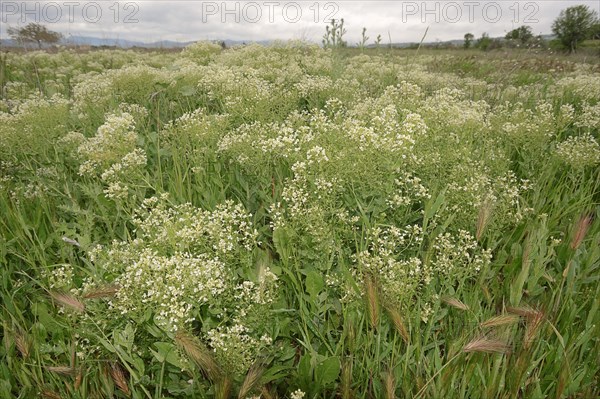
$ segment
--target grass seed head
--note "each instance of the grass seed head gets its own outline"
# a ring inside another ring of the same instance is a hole
[[[376,284],[374,280],[371,276],[365,276],[365,287],[367,303],[368,310],[369,314],[369,318],[372,328],[376,329],[379,321],[379,304],[378,297],[377,288]]]
[[[121,390],[126,396],[130,396],[131,392],[128,386],[127,382],[127,378],[125,372],[121,366],[117,363],[112,363],[110,366],[109,373],[113,381],[119,390]]]
[[[507,342],[495,339],[488,338],[484,337],[480,337],[473,340],[463,347],[463,352],[469,353],[472,352],[495,353],[505,354],[510,352],[510,346]]]
[[[483,328],[490,328],[502,326],[515,324],[519,322],[520,316],[513,314],[504,314],[497,316],[493,317],[481,323],[480,326]]]
[[[14,339],[16,348],[24,359],[25,359],[29,358],[30,352],[30,342],[29,338],[26,333],[22,331],[18,331],[15,335]]]
[[[571,249],[576,250],[580,246],[586,235],[592,223],[593,219],[593,215],[590,213],[586,213],[581,216],[576,225],[574,231],[573,237],[570,245]]]
[[[483,235],[488,224],[491,218],[492,213],[493,209],[493,203],[491,199],[487,198],[482,204],[479,211],[476,229],[476,239],[479,241]]]
[[[250,368],[239,390],[238,398],[241,399],[245,398],[252,390],[256,388],[256,387],[263,375],[265,370],[263,366],[259,361]]]
[[[229,399],[231,395],[232,385],[232,381],[229,377],[225,376],[216,382],[215,387],[215,398],[218,399]]]
[[[90,291],[84,295],[85,300],[86,299],[107,298],[114,297],[118,291],[119,287],[116,285],[107,285],[109,286],[104,286]]]
[[[62,399],[61,395],[57,393],[54,391],[46,389],[47,390],[43,390],[41,393],[42,398],[47,399]]]
[[[393,372],[390,370],[388,370],[384,372],[383,378],[384,388],[385,386],[386,399],[395,399],[396,397],[395,393],[396,389],[396,381]]]
[[[85,305],[78,299],[73,296],[63,292],[50,292],[51,297],[59,304],[64,307],[69,308],[79,313],[83,313],[85,310]]]
[[[545,314],[541,311],[537,311],[534,315],[528,318],[525,331],[523,345],[524,349],[529,349],[534,340],[538,335],[543,324],[545,318]]]
[[[442,300],[449,305],[455,308],[465,311],[469,310],[469,306],[468,306],[458,299],[451,297],[444,297]]]
[[[352,358],[349,358],[342,363],[340,393],[342,399],[348,399],[352,398],[352,388],[351,390],[352,382],[352,371],[353,365]]]
[[[521,306],[519,307],[507,307],[506,309],[508,313],[514,314],[522,317],[529,318],[530,318],[536,315],[539,311],[527,306]]]
[[[388,306],[387,311],[389,316],[396,330],[406,344],[408,344],[410,339],[408,331],[404,323],[404,321],[399,311]]]
[[[177,344],[186,354],[206,375],[209,378],[213,381],[219,380],[222,374],[220,368],[213,357],[208,350],[198,339],[184,332],[179,331],[175,337],[175,340]]]
[[[75,371],[72,367],[64,366],[49,366],[45,369],[53,373],[65,376],[70,376],[74,375]]]

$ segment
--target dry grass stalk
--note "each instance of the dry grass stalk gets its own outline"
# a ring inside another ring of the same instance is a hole
[[[65,376],[70,376],[74,375],[75,371],[72,367],[64,366],[49,366],[45,369],[53,373]]]
[[[480,326],[483,328],[489,328],[502,326],[506,325],[510,325],[520,322],[520,316],[512,314],[504,314],[497,316],[493,317],[481,323]]]
[[[572,260],[569,260],[566,267],[564,269],[562,274],[563,278],[567,278],[568,275],[571,267],[572,265]]]
[[[469,310],[468,306],[458,299],[451,297],[444,297],[442,300],[447,304],[455,308],[465,311]]]
[[[277,399],[276,393],[271,392],[271,391],[267,386],[263,386],[261,389],[261,393],[259,397],[263,399]]]
[[[25,359],[29,358],[30,352],[30,344],[29,339],[26,333],[20,330],[15,334],[14,341],[15,339],[15,345],[17,349],[23,358]]]
[[[367,300],[367,305],[369,314],[369,318],[372,328],[376,329],[379,321],[379,303],[378,298],[377,287],[372,277],[367,275],[365,278],[365,288]]]
[[[90,291],[86,294],[84,296],[85,300],[86,299],[109,298],[114,297],[117,292],[118,292],[119,287],[115,285],[110,285],[108,286],[100,287],[94,290]]]
[[[131,394],[127,383],[127,379],[124,371],[122,367],[117,363],[112,363],[110,366],[109,373],[113,381],[119,390],[121,390],[126,396],[130,396]]]
[[[54,391],[50,390],[43,390],[41,393],[42,398],[47,399],[62,399],[62,398],[59,394]]]
[[[85,305],[75,297],[66,293],[60,292],[50,292],[51,297],[58,303],[62,306],[69,308],[77,312],[82,313],[85,311]]]
[[[534,317],[539,311],[527,306],[521,306],[519,307],[508,307],[506,308],[507,312],[523,317],[528,318]]]
[[[578,222],[575,227],[573,238],[571,242],[570,247],[574,250],[578,248],[584,239],[592,223],[593,219],[593,215],[590,213],[584,213],[580,218]]]
[[[384,384],[386,396],[386,399],[395,399],[396,397],[395,393],[396,389],[396,381],[393,374],[391,370],[387,370],[384,374]]]
[[[350,399],[353,397],[351,388],[352,384],[352,364],[353,366],[352,357],[342,363],[341,378],[340,391],[340,395],[342,399]]]
[[[75,377],[74,388],[75,391],[79,390],[80,387],[82,382],[83,376],[82,370],[80,369]]]
[[[174,338],[177,344],[186,354],[206,375],[210,379],[214,382],[219,380],[222,375],[220,368],[210,353],[198,339],[184,332],[179,331]]]
[[[567,386],[567,382],[570,380],[569,371],[569,367],[565,364],[562,368],[561,366],[561,371],[559,375],[558,382],[556,390],[556,398],[562,398],[565,390]]]
[[[406,344],[408,344],[410,337],[407,329],[405,325],[402,317],[398,310],[388,307],[386,309],[391,320],[396,330]]]
[[[476,229],[476,238],[479,242],[491,218],[493,207],[493,201],[488,197],[482,204],[479,211]]]
[[[239,390],[238,398],[243,399],[256,387],[263,375],[265,370],[261,363],[255,363],[250,369],[247,374]]]
[[[510,345],[506,342],[495,339],[492,339],[484,337],[480,337],[473,340],[463,347],[463,352],[475,352],[494,353],[498,353],[505,354],[510,352]]]
[[[349,351],[353,353],[355,349],[356,338],[356,334],[355,327],[353,322],[349,320],[347,320],[345,324],[346,339],[346,343]]]
[[[218,399],[230,399],[232,387],[232,382],[230,378],[228,377],[224,377],[219,380],[215,385],[215,398]]]
[[[544,320],[545,314],[541,311],[537,311],[533,316],[529,318],[526,326],[523,345],[524,349],[528,349],[531,345],[536,337],[537,337]]]

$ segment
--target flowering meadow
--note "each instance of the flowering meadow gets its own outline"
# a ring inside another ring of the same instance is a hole
[[[0,398],[7,398],[500,398],[597,398],[600,394],[600,67],[597,61],[522,52],[492,53],[374,49],[327,49],[292,41],[268,47],[253,45],[225,50],[211,43],[196,43],[179,52],[118,50],[0,53]]]

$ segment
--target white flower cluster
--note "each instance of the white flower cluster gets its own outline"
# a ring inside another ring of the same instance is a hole
[[[376,278],[386,301],[397,306],[410,306],[416,295],[420,294],[425,301],[429,298],[423,298],[423,288],[428,285],[434,278],[442,287],[451,287],[455,282],[474,276],[491,261],[491,251],[480,248],[475,239],[468,232],[460,230],[457,234],[445,233],[438,236],[432,241],[431,250],[422,259],[421,248],[423,241],[423,230],[419,225],[413,225],[401,229],[394,226],[382,228],[378,226],[369,232],[370,245],[368,250],[360,252],[355,255],[356,266],[359,273],[366,274]]]
[[[475,238],[469,233],[463,230],[459,230],[458,234],[454,235],[449,233],[445,233],[436,237],[433,244],[434,254],[429,267],[425,266],[428,270],[424,279],[427,285],[434,274],[440,276],[443,280],[448,279],[453,279],[457,280],[478,273],[481,269],[489,264],[491,260],[491,250],[487,249],[481,250]]]
[[[59,95],[55,95],[49,98],[34,96],[16,104],[9,112],[0,112],[0,154],[4,159],[4,154],[13,153],[19,156],[29,155],[37,156],[51,149],[55,140],[63,134],[66,129],[66,124],[69,119],[69,101]]]
[[[156,325],[171,333],[190,326],[192,322],[213,318],[213,322],[205,328],[204,335],[222,365],[237,373],[244,373],[262,349],[270,344],[270,338],[264,334],[267,314],[277,295],[277,276],[265,265],[256,270],[254,259],[257,233],[252,224],[250,215],[238,204],[228,201],[209,211],[198,209],[189,204],[169,205],[169,195],[145,199],[134,221],[138,238],[128,242],[114,242],[109,246],[96,248],[91,254],[91,260],[105,270],[110,283],[120,287],[109,303],[109,308],[120,315],[138,322],[152,318]],[[93,289],[93,285],[87,284],[87,290]]]
[[[137,143],[137,135],[135,131],[135,122],[133,116],[127,113],[109,115],[103,125],[99,127],[95,136],[87,139],[82,139],[75,133],[71,133],[62,140],[67,145],[77,140],[82,141],[77,150],[78,155],[82,162],[79,168],[79,175],[95,177],[99,175],[102,182],[106,185],[104,192],[109,199],[122,199],[127,198],[129,191],[129,184],[141,173],[147,162],[147,158],[144,150],[136,147]]]
[[[209,252],[221,256],[227,256],[244,251],[251,251],[257,244],[257,232],[253,227],[251,220],[251,215],[246,212],[241,204],[234,204],[231,200],[218,205],[214,211],[207,211],[193,207],[190,203],[171,207],[157,197],[153,197],[144,201],[135,220],[138,235],[144,240],[159,248],[172,248],[183,252],[190,251],[195,253],[202,252]]]
[[[121,161],[124,156],[135,149],[137,137],[134,118],[130,114],[124,113],[119,115],[115,114],[108,115],[104,124],[98,128],[96,135],[86,140],[78,147],[78,152],[83,161],[79,171],[80,175],[90,175],[101,173],[113,164]]]
[[[572,136],[557,145],[555,152],[556,156],[563,162],[576,169],[582,169],[588,167],[592,167],[600,163],[600,146],[593,136],[588,133],[586,133],[580,136]]]
[[[182,52],[182,56],[190,59],[200,64],[207,64],[214,56],[219,54],[222,50],[222,47],[218,44],[210,42],[204,41],[199,41],[187,46],[186,46]]]
[[[257,354],[263,349],[271,345],[272,341],[267,335],[263,335],[258,338],[254,338],[248,328],[240,324],[224,327],[219,327],[209,330],[206,335],[208,343],[213,350],[219,363],[232,372],[237,375],[243,375],[251,366]]]
[[[415,141],[418,137],[426,135],[428,128],[423,119],[420,115],[403,109],[404,116],[400,114],[394,105],[388,105],[376,111],[371,111],[366,115],[360,115],[363,111],[358,110],[358,116],[362,119],[349,119],[345,121],[343,129],[350,140],[356,142],[359,150],[381,151],[390,152],[394,155],[405,158],[412,152]],[[355,115],[355,111],[351,111],[350,116]]]
[[[145,248],[140,250],[137,258],[134,262],[123,265],[124,269],[114,282],[119,288],[112,303],[113,308],[121,314],[136,320],[141,320],[148,308],[153,310],[156,324],[168,330],[175,331],[194,320],[191,311],[193,307],[199,307],[208,303],[226,290],[226,276],[225,265],[219,260],[203,254],[195,256],[189,253],[178,253],[172,256],[160,256],[153,249]]]
[[[565,93],[571,92],[585,100],[597,100],[600,96],[600,77],[598,74],[582,73],[578,73],[573,76],[569,76],[559,79],[553,88],[556,97],[560,98],[564,97]]]
[[[42,271],[42,277],[48,279],[48,287],[55,290],[64,290],[72,288],[74,272],[73,266],[69,264],[63,264],[56,267],[44,269]]]
[[[584,104],[582,108],[582,112],[578,119],[575,123],[576,126],[582,128],[596,129],[600,129],[600,103],[594,105],[588,104]]]
[[[304,398],[306,394],[302,390],[298,389],[297,390],[291,393],[290,395],[290,399],[302,399]]]
[[[393,208],[396,208],[410,206],[419,201],[423,201],[432,198],[428,190],[422,183],[420,178],[406,171],[398,170],[399,176],[394,182],[396,187],[396,190],[391,198],[387,200],[388,205]]]

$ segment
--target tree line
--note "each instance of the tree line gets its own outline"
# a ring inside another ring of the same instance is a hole
[[[552,24],[552,32],[557,38],[549,43],[551,46],[565,50],[572,53],[578,49],[585,40],[600,40],[600,23],[597,12],[584,5],[573,6],[561,11],[559,15]],[[541,44],[543,40],[541,36],[534,36],[531,26],[522,26],[508,32],[504,38],[505,42],[490,38],[487,33],[483,33],[481,37],[476,41],[473,33],[468,33],[464,35],[464,48],[478,48],[485,51],[506,45],[513,47],[529,47],[533,45]]]

